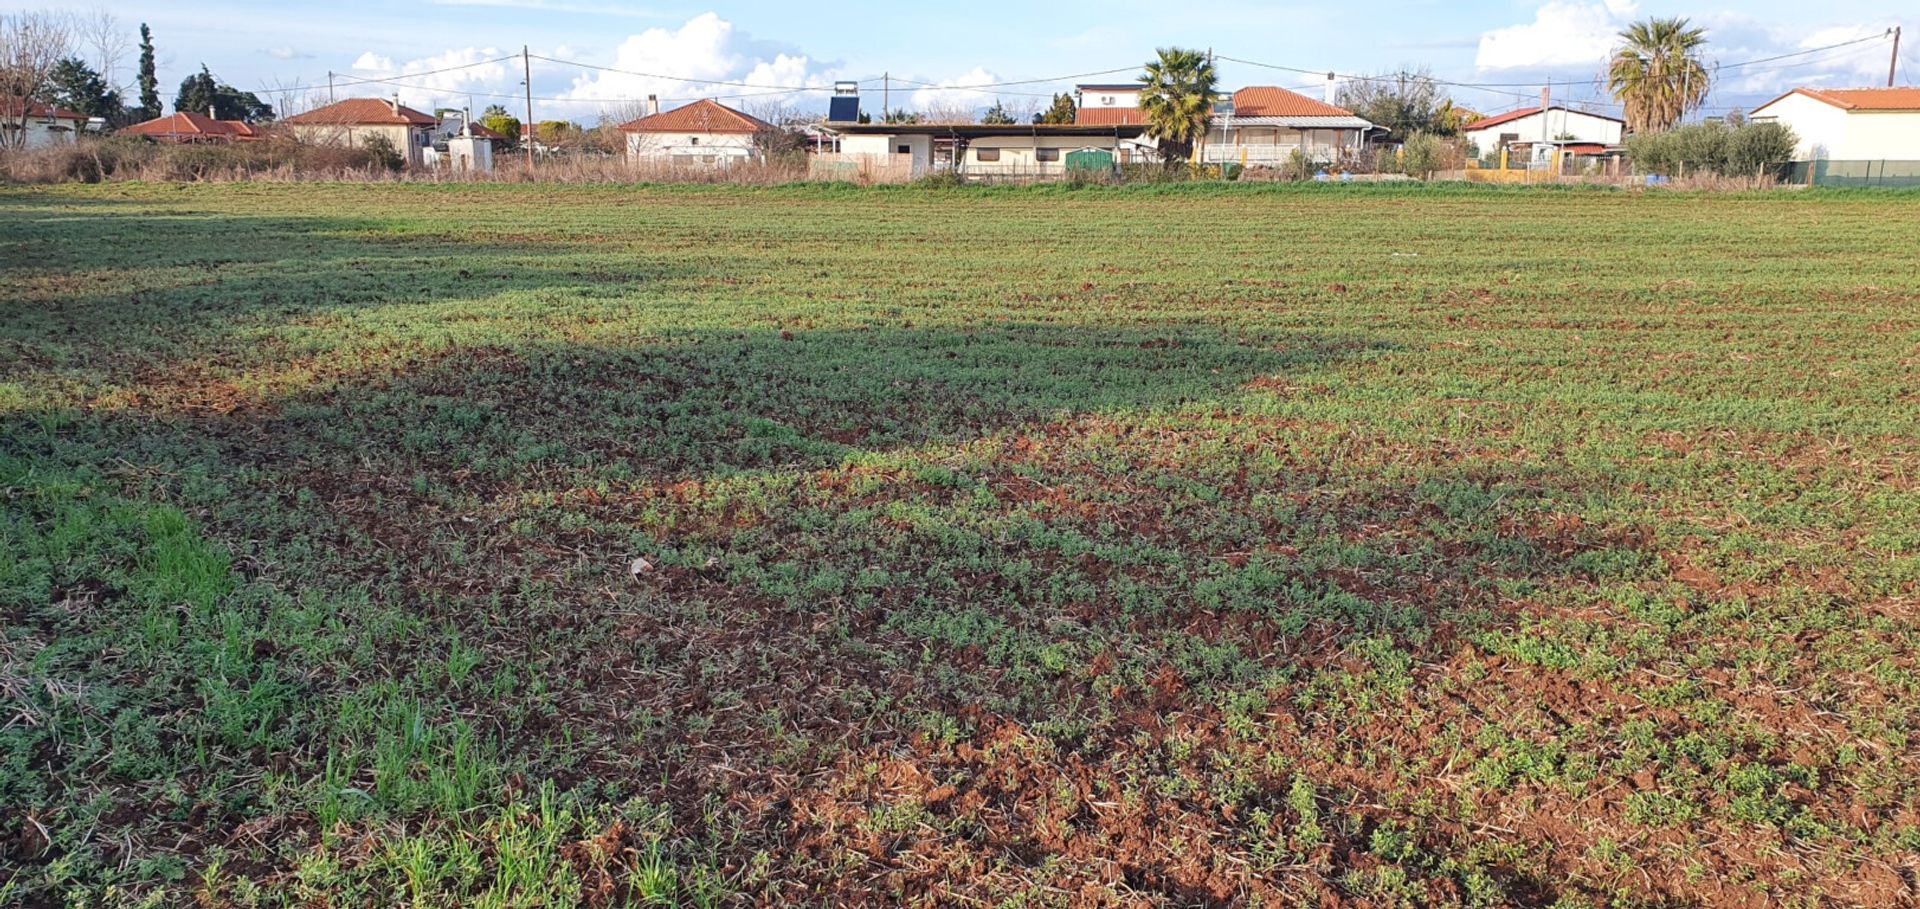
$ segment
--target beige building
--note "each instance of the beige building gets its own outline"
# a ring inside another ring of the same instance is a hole
[[[1029,124],[939,124],[831,123],[827,127],[837,135],[839,155],[816,157],[816,172],[825,165],[865,174],[886,174],[888,179],[911,179],[934,173],[953,172],[970,179],[1056,179],[1077,167],[1102,172],[1133,159],[1135,143],[1144,130],[1137,125]]]
[[[1235,91],[1228,102],[1215,107],[1202,156],[1204,163],[1255,166],[1279,166],[1291,160],[1296,149],[1310,161],[1322,163],[1339,160],[1360,150],[1373,124],[1341,107],[1282,88],[1269,86],[1250,86]]]
[[[1818,89],[1799,87],[1755,109],[1748,117],[1752,122],[1777,122],[1792,129],[1799,141],[1794,158],[1801,161],[1920,161],[1920,87],[1837,89]]]
[[[362,147],[373,137],[384,137],[405,159],[409,167],[421,167],[424,162],[424,151],[431,143],[438,120],[434,116],[402,105],[397,97],[393,99],[367,98],[348,99],[281,120],[281,124],[303,141],[314,144]]]

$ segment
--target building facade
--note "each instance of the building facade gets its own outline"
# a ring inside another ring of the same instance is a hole
[[[657,98],[649,97],[649,115],[622,125],[619,130],[626,136],[626,154],[629,162],[639,164],[650,163],[689,167],[725,167],[759,159],[760,134],[777,129],[772,124],[708,99],[663,112],[658,111]]]
[[[1920,87],[1890,88],[1838,89],[1797,88],[1755,109],[1748,117],[1752,122],[1776,122],[1791,128],[1797,137],[1796,161],[1920,161]]]
[[[302,141],[314,144],[359,148],[378,137],[383,138],[404,157],[408,167],[421,167],[439,120],[430,114],[403,106],[397,96],[392,99],[368,98],[348,99],[278,121]]]

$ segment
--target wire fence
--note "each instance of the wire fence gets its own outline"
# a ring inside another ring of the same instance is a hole
[[[1920,160],[1816,160],[1793,162],[1788,177],[1788,182],[1801,185],[1840,187],[1866,187],[1911,188],[1920,187]]]

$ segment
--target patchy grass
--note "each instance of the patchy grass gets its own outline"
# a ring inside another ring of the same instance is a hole
[[[1859,194],[1700,195],[1286,187],[980,190],[674,187],[110,185],[0,194],[0,904],[475,905],[629,904],[1886,905],[1916,898],[1920,708],[1920,285],[1901,239],[1920,226],[1907,199]]]

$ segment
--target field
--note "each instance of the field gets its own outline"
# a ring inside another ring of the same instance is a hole
[[[0,905],[482,906],[593,905],[1290,906],[1898,906],[1920,895],[1920,199],[1813,192],[1742,195],[1326,186],[967,189],[123,184],[0,194]]]

